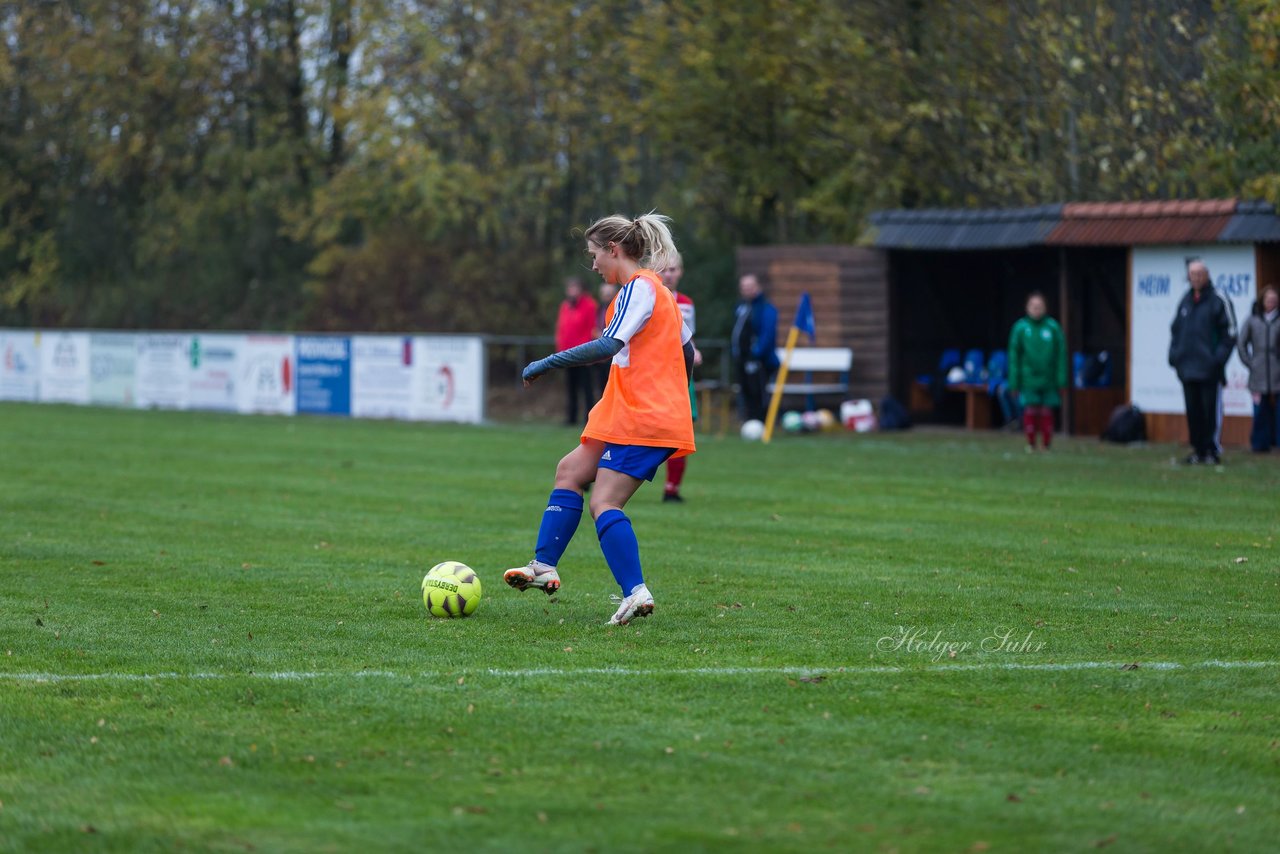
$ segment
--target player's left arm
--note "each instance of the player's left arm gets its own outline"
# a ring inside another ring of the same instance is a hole
[[[611,358],[621,350],[625,343],[615,338],[603,336],[594,340],[530,363],[522,372],[522,378],[526,386],[535,381],[543,374],[553,369],[588,365]]]
[[[654,306],[654,292],[652,286],[646,279],[637,278],[624,287],[615,300],[615,315],[599,338],[530,363],[521,374],[526,387],[543,374],[553,369],[586,365],[612,358],[624,347],[631,337],[643,328],[652,314]]]
[[[685,296],[684,301],[677,303],[685,324],[689,330],[690,336],[696,334],[696,314],[695,307],[692,301]],[[693,348],[693,366],[702,365],[703,359],[702,355],[694,343]]]
[[[682,343],[682,350],[687,377],[688,381],[692,381],[693,367],[701,361],[700,356],[692,340],[692,331],[687,323],[682,323],[682,329],[681,333]]]

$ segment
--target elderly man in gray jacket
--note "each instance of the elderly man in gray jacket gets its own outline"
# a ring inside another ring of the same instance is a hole
[[[1221,458],[1216,436],[1220,388],[1225,382],[1225,367],[1237,343],[1233,311],[1227,298],[1214,289],[1206,266],[1197,259],[1188,265],[1188,276],[1191,288],[1180,302],[1171,327],[1171,339],[1168,360],[1183,385],[1185,407],[1192,452],[1184,461],[1190,464],[1203,463],[1221,464]]]
[[[1280,445],[1280,293],[1275,285],[1268,285],[1262,292],[1251,315],[1242,326],[1238,343],[1238,348],[1242,361],[1249,370],[1248,386],[1254,402],[1253,428],[1249,439],[1254,452],[1268,452],[1271,447]]]

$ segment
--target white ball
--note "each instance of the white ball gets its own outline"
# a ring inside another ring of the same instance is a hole
[[[801,431],[803,427],[803,419],[801,414],[797,411],[789,411],[783,414],[781,421],[782,426],[785,431],[791,433],[796,433]]]
[[[741,428],[741,437],[747,441],[758,441],[764,436],[764,426],[763,422],[754,419],[745,422]]]

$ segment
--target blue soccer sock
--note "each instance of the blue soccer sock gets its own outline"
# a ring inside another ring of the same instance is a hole
[[[596,527],[603,554],[624,596],[630,595],[637,586],[645,584],[640,562],[638,543],[629,518],[620,510],[607,510],[596,519]]]
[[[536,559],[542,563],[551,566],[557,566],[578,526],[583,511],[583,497],[578,493],[564,489],[554,489],[551,493],[539,529],[535,555]]]

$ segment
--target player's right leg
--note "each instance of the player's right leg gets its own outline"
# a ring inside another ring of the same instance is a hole
[[[505,582],[516,590],[523,591],[531,588],[540,589],[549,595],[555,594],[560,588],[561,584],[556,567],[545,564],[535,558],[523,567],[517,567],[506,570],[503,577]]]
[[[666,467],[667,474],[663,497],[663,502],[683,502],[680,492],[680,488],[686,469],[687,457],[682,457],[667,460]]]
[[[598,470],[598,480],[591,499],[591,512],[596,521],[597,532],[605,558],[622,592],[621,596],[614,597],[617,611],[609,621],[609,625],[625,625],[636,617],[646,617],[654,612],[654,599],[645,584],[637,541],[630,520],[622,510],[644,480],[651,480],[658,467],[672,449],[630,448],[623,446],[610,446],[615,458]]]
[[[1028,450],[1035,450],[1035,439],[1039,413],[1039,406],[1028,403],[1023,410],[1023,429],[1028,445]]]
[[[557,467],[554,486],[540,524],[534,558],[526,566],[509,569],[504,574],[504,581],[516,590],[539,589],[550,595],[558,591],[561,584],[557,569],[558,563],[576,530],[583,510],[583,492],[594,480],[604,444],[594,440],[586,440],[561,459]]]

